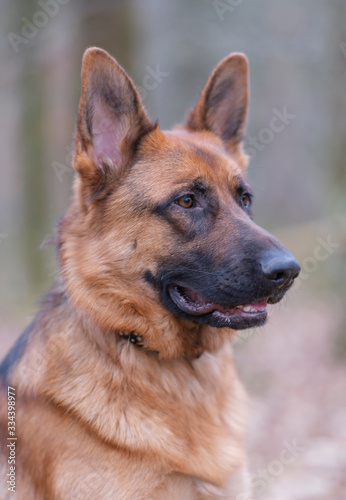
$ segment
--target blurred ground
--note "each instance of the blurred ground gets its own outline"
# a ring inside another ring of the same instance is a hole
[[[338,356],[334,347],[338,342],[338,333],[344,326],[346,317],[344,306],[337,296],[307,301],[300,307],[299,297],[295,296],[282,306],[272,306],[270,323],[236,347],[236,357],[241,376],[250,393],[251,401],[250,424],[247,442],[254,488],[256,498],[268,500],[344,500],[346,488],[346,393],[345,389],[346,371],[345,359]]]

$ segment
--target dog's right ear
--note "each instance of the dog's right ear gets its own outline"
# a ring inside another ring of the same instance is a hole
[[[189,114],[185,125],[189,131],[211,131],[222,140],[225,148],[228,152],[233,153],[237,152],[241,146],[245,127],[248,104],[248,62],[246,56],[240,53],[233,53],[221,61],[214,70],[210,76],[204,88],[196,105]]]
[[[82,89],[77,124],[75,148],[74,165],[82,180],[82,184],[87,190],[90,197],[95,198],[106,183],[106,177],[118,178],[129,163],[135,152],[135,147],[141,137],[155,128],[147,116],[138,93],[132,81],[119,64],[106,52],[98,48],[89,48],[84,54],[82,66]]]

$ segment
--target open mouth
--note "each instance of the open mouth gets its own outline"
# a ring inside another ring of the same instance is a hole
[[[226,326],[237,329],[263,325],[267,318],[267,298],[262,299],[252,303],[232,306],[218,304],[208,300],[200,294],[188,288],[174,284],[169,286],[169,293],[170,297],[179,310],[190,316],[193,316],[196,321],[210,324],[213,326],[222,327]]]

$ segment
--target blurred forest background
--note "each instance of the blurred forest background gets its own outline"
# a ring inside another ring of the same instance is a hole
[[[232,51],[242,51],[249,57],[251,72],[251,101],[245,146],[251,157],[249,178],[255,192],[255,220],[282,240],[300,261],[303,274],[284,304],[272,308],[270,323],[260,330],[241,332],[235,346],[237,363],[250,397],[250,424],[247,439],[255,498],[270,500],[326,500],[346,498],[346,134],[346,2],[342,0],[198,0],[166,2],[154,0],[1,0],[0,30],[0,191],[1,357],[35,312],[37,298],[53,281],[57,273],[53,248],[40,248],[42,243],[52,237],[58,218],[64,214],[70,200],[73,175],[71,160],[74,127],[80,90],[80,68],[83,51],[89,46],[99,46],[109,51],[124,67],[137,84],[152,119],[159,119],[163,129],[181,121],[196,100],[210,72],[221,59]]]

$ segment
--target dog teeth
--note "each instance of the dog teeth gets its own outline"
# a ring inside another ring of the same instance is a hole
[[[250,306],[236,306],[236,309],[239,309],[245,312],[252,312],[254,313],[263,311],[264,309],[259,310]]]

